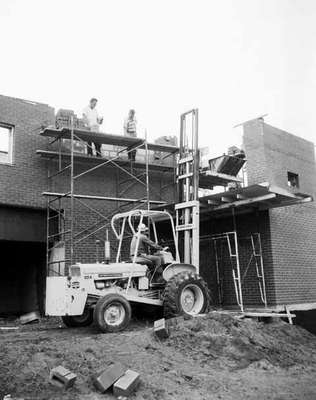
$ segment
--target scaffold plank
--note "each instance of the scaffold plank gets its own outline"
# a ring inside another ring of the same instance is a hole
[[[104,157],[99,157],[78,153],[74,153],[74,160],[80,162],[92,162],[98,164],[102,163],[105,161],[110,160],[110,158]],[[54,151],[40,150],[40,149],[35,152],[41,157],[51,159],[57,159],[61,154],[61,157],[68,159],[70,158],[71,154],[66,152],[59,153],[58,151]],[[175,168],[171,165],[161,164],[157,163],[148,163],[149,170],[159,170],[159,171],[163,170],[172,172]],[[131,164],[130,160],[115,158],[114,162],[121,165],[130,166]],[[133,168],[145,168],[145,160],[143,163],[136,161],[138,162],[133,162]]]
[[[125,198],[115,197],[104,196],[84,195],[78,194],[74,194],[73,196],[74,198],[83,199],[97,200],[112,201],[126,202],[135,203],[139,202],[141,203],[145,203],[148,201],[144,199]],[[68,197],[66,198],[72,197],[70,193],[47,192],[45,192],[41,193],[43,196],[54,197],[58,198],[59,197]],[[155,200],[149,200],[149,202],[153,204],[160,205],[167,204],[163,201]]]
[[[95,142],[101,144],[106,144],[125,147],[140,146],[145,139],[140,138],[136,138],[127,136],[110,134],[106,133],[96,132],[92,132],[87,130],[79,129],[74,129],[74,135],[78,138],[84,141]],[[42,131],[40,133],[41,136],[54,138],[61,139],[71,139],[71,129],[64,127],[60,129],[52,128],[46,128]],[[171,153],[176,153],[179,151],[178,147],[174,146],[151,143],[148,143],[148,150]],[[145,144],[140,148],[145,148]]]

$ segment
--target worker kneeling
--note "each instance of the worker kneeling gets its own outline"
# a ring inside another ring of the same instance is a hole
[[[148,234],[148,227],[143,223],[138,226],[138,232],[135,233],[132,239],[130,247],[130,255],[132,260],[133,260],[136,252],[137,240],[139,240],[137,254],[135,262],[137,263],[148,264],[149,268],[153,263],[154,269],[150,271],[160,278],[156,281],[159,282],[163,279],[162,274],[163,270],[161,264],[162,264],[162,260],[161,256],[148,254],[150,248],[159,251],[164,250],[161,246],[149,239]]]

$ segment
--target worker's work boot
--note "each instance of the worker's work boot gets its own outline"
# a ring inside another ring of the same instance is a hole
[[[153,283],[155,283],[164,284],[165,282],[165,281],[162,274],[163,274],[163,268],[161,267],[159,267],[155,273],[154,280],[153,278]]]

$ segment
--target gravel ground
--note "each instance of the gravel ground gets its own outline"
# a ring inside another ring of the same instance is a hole
[[[162,342],[154,337],[152,329],[152,321],[134,321],[126,332],[115,334],[101,334],[96,327],[70,329],[63,326],[58,318],[45,319],[37,324],[21,326],[16,331],[0,330],[0,400],[6,393],[26,400],[41,399],[74,399],[84,400],[115,399],[111,393],[101,394],[94,388],[91,377],[97,371],[108,366],[115,361],[141,374],[141,383],[137,391],[130,398],[144,400],[183,400],[222,399],[226,400],[263,399],[286,400],[316,400],[316,337],[298,326],[292,326],[284,322],[277,322],[267,324],[250,319],[239,319],[227,314],[211,313],[206,316],[186,321],[181,325],[172,329],[170,337]],[[74,387],[65,391],[56,387],[49,383],[49,370],[58,365],[62,365],[76,373],[78,377]],[[14,326],[14,321],[6,322],[6,327]]]

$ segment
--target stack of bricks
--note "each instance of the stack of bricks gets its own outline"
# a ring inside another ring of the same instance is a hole
[[[55,125],[57,129],[64,127],[70,127],[71,125],[71,119],[73,118],[74,123],[74,127],[78,129],[84,129],[85,127],[83,120],[77,117],[73,110],[61,109],[56,113]]]

